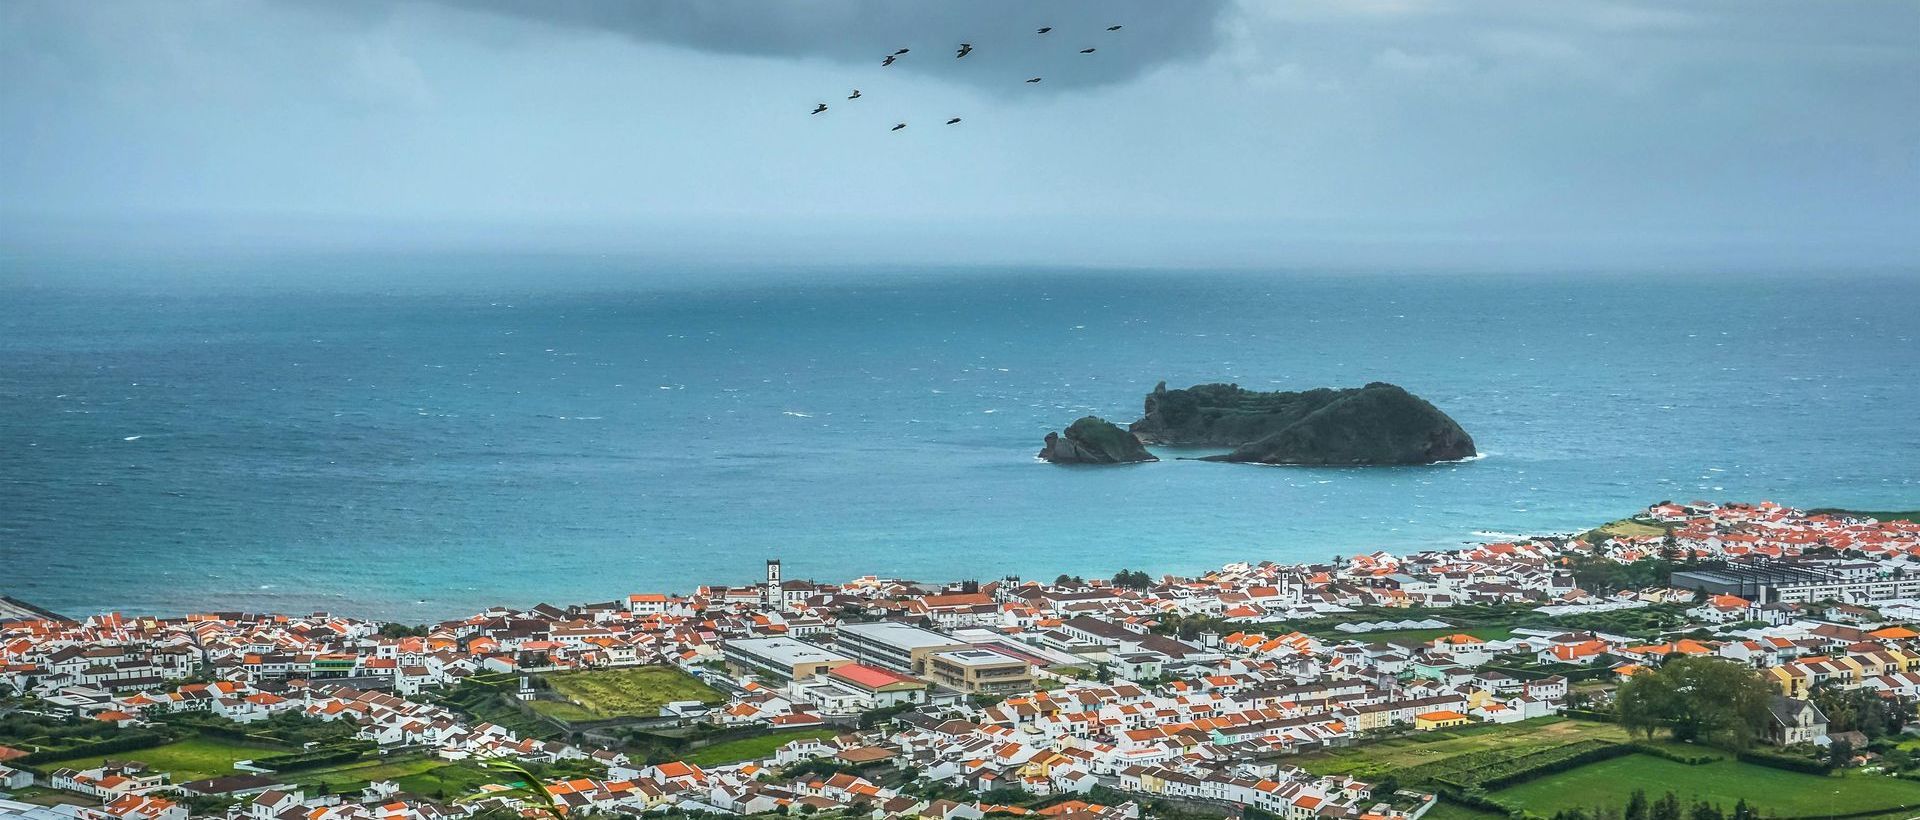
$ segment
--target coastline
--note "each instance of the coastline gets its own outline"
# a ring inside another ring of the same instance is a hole
[[[484,603],[468,607],[425,600],[415,605],[435,607],[432,611],[408,612],[406,605],[389,602],[368,606],[334,605],[334,601],[347,602],[349,598],[314,599],[315,607],[277,605],[270,602],[290,600],[281,585],[268,585],[273,588],[230,593],[230,597],[166,608],[139,608],[108,605],[92,606],[63,603],[44,607],[76,617],[112,612],[172,618],[207,612],[240,612],[252,614],[308,614],[317,612],[376,621],[416,624],[463,616],[488,607],[529,608],[540,604],[585,603],[597,596],[577,596],[558,589],[548,594],[520,597],[509,595],[492,596]],[[1365,552],[1377,550],[1397,555],[1459,551],[1490,543],[1573,537],[1629,520],[1616,516],[1543,532],[1524,533],[1495,529],[1480,529],[1452,538],[1380,543]],[[1151,576],[1195,577],[1218,569],[1222,565],[1268,561],[1293,566],[1328,562],[1339,556],[1354,555],[1356,550],[1329,549],[1320,554],[1303,558],[1280,558],[1250,554],[1212,566],[1168,567],[1142,564],[1117,567],[1147,572]],[[704,585],[719,587],[753,583],[758,561],[732,572],[716,572]],[[915,577],[906,580],[933,585],[950,585],[968,581],[986,581],[1007,577],[1006,572],[991,572],[975,577]],[[698,585],[680,589],[651,586],[642,581],[609,595],[617,598],[637,591],[673,595],[694,595]],[[1099,577],[1099,572],[1088,574],[1088,567],[1061,566],[1052,571],[1033,575],[1029,580],[1047,581],[1060,574]],[[40,605],[45,602],[0,586],[0,596]],[[805,566],[788,561],[789,569],[802,578],[809,574]],[[1809,512],[1823,511],[1846,512],[1847,507],[1801,507]],[[260,600],[266,605],[233,604],[250,599]],[[894,577],[882,572],[878,577]]]

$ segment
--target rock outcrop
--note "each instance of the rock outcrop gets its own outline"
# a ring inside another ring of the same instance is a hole
[[[1233,452],[1206,460],[1269,464],[1320,465],[1415,465],[1468,458],[1477,454],[1473,440],[1459,424],[1431,404],[1397,386],[1376,382],[1361,388],[1276,392],[1249,391],[1232,384],[1205,384],[1182,390],[1168,390],[1162,381],[1145,400],[1145,416],[1129,427],[1140,441],[1167,445],[1233,447]]]
[[[1067,427],[1063,434],[1048,432],[1039,457],[1055,464],[1118,464],[1157,461],[1156,457],[1147,451],[1136,436],[1117,425],[1095,416],[1087,416]]]

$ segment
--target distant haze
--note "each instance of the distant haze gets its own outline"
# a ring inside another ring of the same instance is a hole
[[[176,250],[400,247],[632,253],[727,262],[1205,266],[1370,265],[1674,266],[1911,266],[1920,263],[1920,2],[1424,0],[965,0],[700,0],[696,2],[369,0],[10,0],[0,11],[0,274],[20,276],[19,252],[156,247]],[[912,49],[890,68],[879,63],[894,48]]]

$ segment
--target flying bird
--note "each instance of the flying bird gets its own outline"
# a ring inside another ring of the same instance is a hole
[[[958,117],[950,118],[945,124],[950,125],[961,123],[962,119]]]
[[[1085,49],[1080,50],[1080,54],[1091,54],[1096,52],[1096,48],[1089,47]]]
[[[907,127],[906,123],[902,122],[892,127],[889,131],[896,131],[901,130]]]
[[[882,66],[891,66],[897,59],[897,57],[893,55],[888,55],[883,59]]]
[[[969,43],[961,43],[956,54],[956,59],[963,58],[969,54],[974,49]]]
[[[851,100],[853,99],[857,99],[861,97],[861,93],[858,89],[854,89],[847,99]]]
[[[1031,84],[1040,83],[1043,79],[1040,77],[1032,77],[1024,82]]]
[[[1105,30],[1110,31],[1117,31],[1122,29],[1124,27],[1121,25],[1112,25]]]
[[[1052,26],[1048,26],[1037,29],[1036,34],[1044,35],[1048,33],[1052,30]]]
[[[812,114],[817,114],[828,110],[828,106],[823,103],[818,103],[815,109],[810,112]]]
[[[910,49],[908,48],[900,48],[893,54],[896,56],[903,55],[909,53]]]

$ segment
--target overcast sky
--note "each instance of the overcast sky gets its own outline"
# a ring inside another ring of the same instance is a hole
[[[1594,267],[1648,260],[1714,265],[1764,258],[1799,264],[1912,265],[1920,252],[1920,2],[1529,0],[704,0],[641,2],[475,0],[0,0],[0,237],[12,244],[152,241],[626,250],[744,260],[1271,266],[1444,259]],[[898,46],[913,49],[890,68],[880,58]]]

